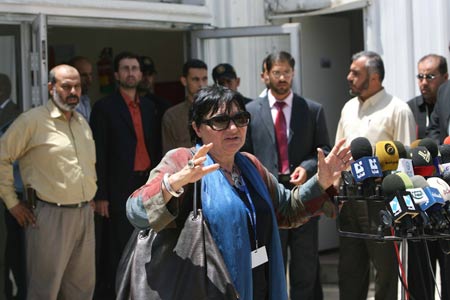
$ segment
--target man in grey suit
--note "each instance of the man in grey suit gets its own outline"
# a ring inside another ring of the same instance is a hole
[[[449,127],[450,113],[450,81],[447,81],[439,87],[437,95],[437,99],[434,110],[430,117],[430,123],[427,129],[427,136],[434,139],[437,143],[442,144],[444,140],[450,133]]]
[[[442,299],[449,299],[450,295],[447,279],[450,271],[450,261],[442,250],[438,240],[427,240],[420,243],[414,242],[408,242],[408,288],[410,293],[417,299],[434,299],[435,287],[433,277],[436,271],[436,262],[439,262],[440,273],[441,277],[441,291]],[[417,138],[420,139],[424,138],[426,133],[426,127],[429,123],[429,118],[433,111],[436,100],[437,91],[442,84],[447,81],[448,77],[446,57],[434,54],[428,54],[420,59],[418,63],[418,71],[417,78],[421,95],[411,99],[408,103],[414,115],[417,126]],[[422,258],[428,257],[427,260]]]
[[[316,172],[317,166],[317,147],[329,151],[330,145],[323,107],[317,103],[303,98],[293,93],[291,89],[294,72],[295,61],[289,53],[283,51],[270,54],[265,61],[268,80],[269,90],[266,96],[251,102],[246,106],[252,118],[247,135],[247,140],[243,150],[253,153],[278,179],[281,183],[290,188],[295,185],[302,184]],[[291,255],[290,266],[290,295],[292,300],[323,299],[319,273],[318,248],[318,220],[317,216],[299,228],[287,230],[280,230],[284,257],[286,266],[287,250],[289,246]]]

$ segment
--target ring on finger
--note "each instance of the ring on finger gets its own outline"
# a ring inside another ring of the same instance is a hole
[[[188,160],[188,161],[187,165],[189,169],[193,169],[195,166],[195,164],[193,160],[192,159]]]

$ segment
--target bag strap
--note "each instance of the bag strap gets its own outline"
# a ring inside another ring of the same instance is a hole
[[[197,182],[194,182],[193,200],[193,212],[194,218],[197,218]]]
[[[197,183],[199,181],[195,181],[197,182],[194,182],[193,201],[193,215],[195,220],[198,216],[198,212],[197,210],[198,200],[199,198],[197,188],[198,190]],[[195,155],[195,151],[196,149],[197,148],[193,147],[189,150],[191,151],[192,155]],[[201,186],[201,178],[200,181],[200,188]],[[200,208],[201,206],[201,201],[200,203]]]

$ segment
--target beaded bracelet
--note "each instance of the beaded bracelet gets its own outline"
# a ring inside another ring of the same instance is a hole
[[[178,191],[174,191],[171,186],[168,180],[169,176],[169,175],[167,172],[163,177],[163,184],[165,188],[172,196],[177,197],[177,198],[181,196],[181,195],[184,191],[184,189],[182,186]]]

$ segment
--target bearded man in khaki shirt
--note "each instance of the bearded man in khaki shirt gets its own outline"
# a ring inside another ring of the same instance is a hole
[[[95,244],[93,210],[90,204],[96,190],[95,155],[95,147],[90,128],[86,120],[75,110],[79,102],[81,91],[80,77],[76,69],[67,65],[58,65],[50,71],[48,87],[51,97],[47,104],[25,112],[16,119],[0,140],[0,195],[9,210],[21,226],[26,227],[26,254],[28,299],[92,299],[95,283],[95,265],[94,258]],[[18,200],[13,184],[13,168],[12,163],[18,159],[24,186],[34,189],[36,196],[35,208],[31,208]]]

